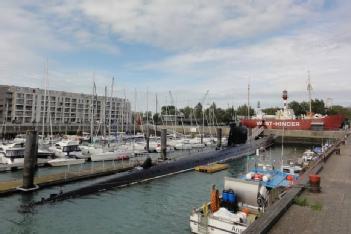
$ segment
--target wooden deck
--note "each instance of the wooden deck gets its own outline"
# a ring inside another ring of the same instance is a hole
[[[226,164],[214,163],[216,164],[204,165],[195,167],[194,169],[199,172],[209,173],[213,173],[223,170],[227,169],[229,166],[230,165]]]
[[[41,188],[57,185],[64,184],[81,180],[94,178],[96,177],[108,175],[133,169],[135,166],[139,166],[141,164],[136,161],[128,164],[116,164],[115,166],[103,167],[97,167],[75,171],[65,172],[53,174],[38,176],[34,178],[34,183]],[[19,180],[15,180],[0,182],[0,196],[5,196],[17,192],[17,187],[20,187],[22,184],[22,179],[17,179]]]

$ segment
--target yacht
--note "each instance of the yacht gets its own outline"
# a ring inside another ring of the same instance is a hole
[[[54,153],[56,157],[63,158],[69,157],[72,158],[80,158],[84,157],[79,146],[79,142],[77,141],[67,140],[63,140],[58,142],[53,146],[49,147],[49,151],[53,152]]]
[[[120,149],[109,150],[105,151],[104,149],[96,149],[91,155],[91,161],[101,161],[124,160],[128,160],[134,153],[133,151],[127,148],[118,148]]]
[[[24,157],[25,143],[23,142],[13,142],[15,143],[11,143],[7,144],[5,143],[1,145],[0,146],[0,163],[5,164],[23,164],[24,162]]]

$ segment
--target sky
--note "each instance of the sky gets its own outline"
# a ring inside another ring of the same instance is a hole
[[[307,80],[309,71],[313,89],[312,97],[327,100],[331,103],[351,106],[351,1],[345,0],[154,0],[84,0],[16,0],[1,0],[0,8],[0,84],[44,88],[46,62],[48,66],[48,88],[52,89],[91,94],[94,80],[100,95],[104,95],[106,85],[110,96],[111,78],[115,78],[114,95],[127,97],[132,103],[132,107],[138,110],[154,109],[156,93],[159,105],[193,106],[200,101],[208,105],[213,102],[222,107],[237,106],[247,102],[248,92],[248,84],[250,84],[250,104],[255,106],[259,100],[262,107],[282,106],[281,92],[288,89],[290,100],[307,101]]]

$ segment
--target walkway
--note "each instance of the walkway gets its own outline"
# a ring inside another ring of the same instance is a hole
[[[345,233],[351,233],[351,147],[351,138],[349,137],[347,144],[340,147],[341,151],[340,155],[333,154],[325,165],[320,174],[321,178],[321,182],[322,192],[317,194],[311,193],[306,189],[299,198],[306,198],[309,205],[304,206],[293,204],[285,214],[273,227],[269,233],[273,234],[288,233],[319,233],[323,234],[336,233],[340,234]],[[314,205],[317,204],[313,210],[310,205]]]

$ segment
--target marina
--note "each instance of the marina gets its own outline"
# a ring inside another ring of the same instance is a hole
[[[230,169],[211,174],[202,174],[192,171],[140,184],[119,189],[114,189],[108,192],[92,195],[34,208],[34,213],[18,213],[17,210],[21,204],[27,204],[31,201],[36,201],[58,191],[61,187],[53,187],[38,191],[27,199],[21,194],[1,198],[0,204],[2,209],[0,222],[2,227],[15,233],[24,231],[43,232],[50,230],[51,233],[58,233],[67,229],[61,225],[52,226],[49,221],[54,218],[57,224],[71,223],[73,219],[79,223],[79,227],[75,225],[69,225],[70,230],[79,233],[92,233],[101,230],[105,232],[114,232],[118,229],[117,233],[138,232],[142,228],[144,233],[190,233],[188,218],[192,208],[209,199],[211,184],[215,184],[222,189],[223,176],[237,176],[246,172],[246,162],[250,163],[250,167],[254,165],[254,156],[243,158],[229,162]],[[288,159],[293,159],[302,154],[306,147],[296,146],[287,146],[285,150]],[[273,147],[271,151],[272,159],[276,161],[277,167],[280,156],[280,147]],[[102,216],[103,218],[94,228],[86,224]],[[78,184],[67,184],[61,189],[65,190],[75,188]],[[82,216],[81,212],[84,213],[84,219],[78,219]],[[156,225],[152,220],[159,219]],[[94,213],[87,211],[92,210],[99,210]],[[78,212],[78,207],[82,207]]]
[[[222,1],[166,1],[80,0],[22,1],[2,0],[0,11],[0,184],[0,234],[237,234],[347,234],[351,233],[351,100],[350,91],[351,33],[349,25],[351,17],[351,2],[344,0]]]

